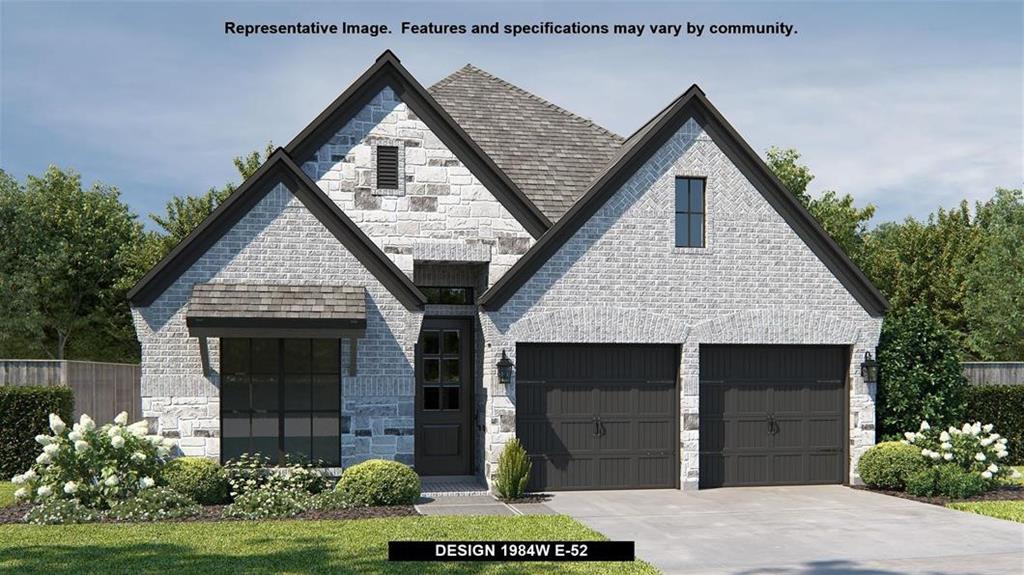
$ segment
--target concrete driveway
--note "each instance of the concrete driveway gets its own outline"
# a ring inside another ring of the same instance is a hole
[[[1024,574],[1024,525],[839,486],[809,486],[717,489],[690,493],[672,490],[571,492],[557,493],[546,505],[559,513],[572,516],[615,540],[636,540],[638,556],[658,566],[667,574],[774,574],[779,573],[818,574],[885,575],[909,573],[946,574]]]

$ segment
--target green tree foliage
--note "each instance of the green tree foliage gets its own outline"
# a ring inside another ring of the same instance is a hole
[[[122,251],[137,242],[141,235],[141,224],[121,200],[117,189],[97,183],[86,190],[77,173],[51,166],[41,177],[29,176],[24,187],[5,174],[0,179],[0,228],[5,229],[4,240],[0,245],[0,321],[4,326],[0,340],[0,355],[20,357],[83,357],[100,360],[122,359],[136,347],[131,332],[130,314],[119,282],[124,274]]]
[[[965,272],[965,311],[969,331],[966,338],[966,344],[972,354],[984,360],[1024,360],[1024,197],[1021,190],[998,189],[994,198],[977,207],[976,223],[978,229],[977,254],[973,265]]]
[[[908,308],[895,308],[889,312],[883,324],[878,350],[879,376],[876,410],[876,420],[880,437],[896,438],[904,431],[917,429],[921,421],[925,420],[938,429],[961,424],[966,398],[966,382],[959,362],[957,344],[929,309],[922,305]]]

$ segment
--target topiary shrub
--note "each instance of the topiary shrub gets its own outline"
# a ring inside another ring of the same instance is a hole
[[[924,469],[927,465],[918,448],[899,442],[893,441],[878,444],[870,448],[860,459],[857,466],[858,472],[863,481],[870,487],[879,489],[902,490],[906,488],[907,478],[912,474]]]
[[[180,457],[169,462],[163,469],[162,476],[168,487],[202,505],[212,505],[224,503],[228,500],[228,484],[226,475],[220,465],[209,459],[201,457]]]
[[[1024,385],[984,385],[967,387],[966,413],[969,419],[991,423],[1006,438],[1009,455],[1003,463],[1010,465],[1024,465]]]
[[[494,483],[500,497],[504,499],[514,499],[522,497],[525,492],[532,466],[527,453],[516,437],[507,443],[499,457],[497,470]]]
[[[366,506],[411,505],[417,501],[421,492],[421,485],[419,477],[411,467],[395,461],[375,459],[366,461],[348,468],[343,473],[336,486],[336,490],[342,493],[353,505]]]
[[[937,427],[945,427],[961,421],[964,412],[966,383],[959,361],[959,348],[950,335],[928,309],[922,306],[889,312],[883,323],[878,350],[879,376],[876,417],[881,438],[896,439],[904,430],[915,429],[922,418]]]
[[[69,421],[73,415],[74,401],[72,390],[66,387],[0,386],[0,479],[4,480],[31,467],[40,447],[35,440],[36,435],[49,433],[48,415],[55,412],[63,421]]]
[[[108,516],[118,520],[132,522],[153,521],[186,517],[197,515],[201,509],[194,500],[169,487],[154,487],[142,491],[134,497],[114,504],[108,512]]]

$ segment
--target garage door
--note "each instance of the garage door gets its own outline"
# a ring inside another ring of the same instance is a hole
[[[643,488],[676,487],[678,474],[678,438],[677,351],[673,346],[522,344],[517,347],[516,375],[517,433],[533,462],[530,490],[551,490]]]
[[[842,483],[845,475],[846,412],[845,385],[846,348],[839,346],[700,346],[700,487]]]

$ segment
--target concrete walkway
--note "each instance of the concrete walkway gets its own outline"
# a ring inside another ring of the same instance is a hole
[[[557,513],[570,515],[614,540],[636,540],[638,556],[656,565],[667,574],[767,574],[888,575],[915,573],[934,575],[999,574],[1024,574],[1024,525],[839,486],[719,489],[691,493],[673,490],[558,492],[545,505]]]

